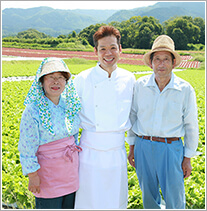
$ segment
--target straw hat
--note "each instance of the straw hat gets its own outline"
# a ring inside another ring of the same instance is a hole
[[[67,66],[68,65],[66,65],[58,59],[54,59],[50,61],[49,61],[42,66],[40,76],[39,74],[39,79],[43,76],[51,73],[58,72],[67,72],[69,76],[70,79],[71,75],[71,74]]]
[[[144,55],[143,59],[145,64],[150,67],[151,62],[150,59],[150,55],[155,52],[162,51],[167,51],[173,54],[176,60],[175,67],[179,66],[182,60],[181,56],[176,52],[175,51],[175,47],[174,42],[169,36],[165,35],[159,35],[155,40],[152,46],[152,47],[151,51],[150,51]]]

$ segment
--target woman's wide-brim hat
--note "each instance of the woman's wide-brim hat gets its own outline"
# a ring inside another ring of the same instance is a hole
[[[175,47],[174,42],[169,36],[165,35],[159,35],[155,40],[152,46],[152,47],[151,51],[150,51],[144,55],[143,59],[145,64],[150,67],[151,67],[150,55],[155,52],[162,51],[167,51],[173,54],[176,60],[175,65],[175,67],[179,66],[179,65],[182,61],[182,59],[180,55],[175,51]]]
[[[64,63],[59,59],[54,59],[50,61],[49,61],[42,66],[40,76],[39,74],[39,79],[43,76],[51,73],[58,72],[64,72],[68,73],[68,79],[70,79],[71,75],[71,74],[66,64]]]

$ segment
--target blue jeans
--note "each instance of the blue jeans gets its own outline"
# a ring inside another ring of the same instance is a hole
[[[74,209],[75,195],[76,192],[63,196],[55,198],[39,198],[35,197],[36,205],[36,209]]]
[[[134,152],[136,172],[139,180],[140,187],[142,191],[143,205],[145,209],[160,209],[161,198],[160,191],[161,187],[162,194],[166,204],[166,209],[185,209],[185,194],[183,173],[182,169],[183,153],[183,144],[181,139],[177,141],[172,141],[171,144],[159,142],[154,141],[146,140],[137,136],[135,143]]]

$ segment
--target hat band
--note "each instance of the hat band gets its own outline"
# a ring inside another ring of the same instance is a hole
[[[165,51],[169,51],[174,52],[174,49],[169,48],[165,47],[158,47],[160,48],[155,48],[151,51],[161,51],[165,49],[167,50]]]

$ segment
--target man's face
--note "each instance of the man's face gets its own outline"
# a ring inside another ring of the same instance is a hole
[[[155,74],[155,77],[169,78],[171,75],[172,70],[175,66],[175,64],[176,62],[174,58],[174,62],[173,62],[171,53],[166,51],[161,51],[159,52],[155,52],[153,58],[151,65],[151,67],[153,70]]]
[[[100,64],[101,67],[108,72],[111,72],[116,69],[119,58],[121,51],[121,45],[120,47],[117,43],[117,39],[114,35],[110,36],[104,37],[98,40],[98,44],[97,51],[94,47],[95,52],[98,57]]]

